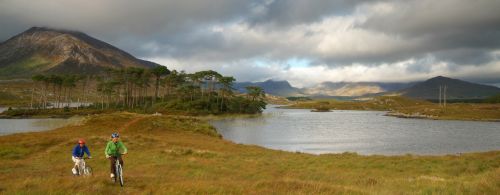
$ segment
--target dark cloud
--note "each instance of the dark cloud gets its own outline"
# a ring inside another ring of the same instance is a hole
[[[133,0],[87,1],[75,1],[57,0],[39,1],[18,0],[14,1],[0,1],[0,25],[3,29],[0,33],[0,40],[4,40],[33,26],[42,26],[82,31],[96,37],[123,47],[127,50],[140,51],[135,49],[137,42],[143,43],[155,41],[167,42],[176,36],[183,36],[204,26],[214,23],[222,23],[233,20],[246,12],[249,8],[248,2],[241,0],[185,0],[181,1],[171,0],[157,1],[153,0],[137,1]],[[133,42],[128,39],[135,39]]]
[[[316,22],[327,16],[338,15],[348,15],[360,4],[364,2],[370,2],[366,0],[316,0],[312,1],[294,0],[265,0],[253,4],[254,14],[249,16],[248,21],[252,24],[269,24],[281,27],[307,23]]]
[[[399,59],[394,56],[401,56],[401,60],[412,56],[416,57],[427,54],[431,54],[443,60],[458,64],[472,65],[478,65],[483,64],[492,60],[489,53],[500,48],[500,13],[498,9],[500,6],[500,1],[482,0],[475,1],[459,0],[448,0],[438,1],[423,0],[419,1],[392,1],[390,11],[386,12],[377,13],[370,17],[363,23],[357,25],[358,28],[368,29],[400,37],[407,40],[419,39],[418,44],[409,51],[401,51],[392,53],[392,55],[386,56],[388,61],[392,59]]]
[[[452,49],[444,51],[439,51],[434,53],[435,56],[439,59],[446,61],[460,64],[477,65],[481,65],[490,62],[494,59],[492,55],[490,54],[488,49],[474,49],[464,48],[461,48],[457,49]]]
[[[438,33],[448,33],[451,31],[468,31],[485,32],[500,30],[500,12],[497,11],[500,6],[500,1],[484,0],[468,1],[470,0],[443,0],[439,1],[425,0],[413,1],[390,1],[390,11],[376,13],[360,26],[364,28],[369,28],[388,33],[394,33],[410,37],[421,36]]]
[[[481,70],[457,75],[466,78],[499,83],[500,78],[492,76],[500,72],[493,64],[498,61],[500,46],[500,1],[486,0],[443,0],[439,1],[423,0],[381,0],[377,1],[357,0],[316,0],[312,1],[296,0],[144,0],[77,1],[57,0],[36,1],[28,0],[0,0],[0,42],[33,26],[42,26],[81,31],[114,45],[136,56],[150,59],[161,58],[200,64],[211,64],[220,71],[239,75],[246,80],[264,80],[271,77],[270,71],[292,71],[294,66],[278,66],[267,68],[256,68],[252,63],[257,59],[276,64],[292,59],[307,59],[313,68],[326,66],[332,69],[360,65],[371,68],[410,60],[414,63],[403,67],[406,74],[431,74],[435,63],[450,63],[448,72],[461,71],[460,67],[488,66],[490,71],[481,78]],[[286,73],[281,78],[286,79]]]

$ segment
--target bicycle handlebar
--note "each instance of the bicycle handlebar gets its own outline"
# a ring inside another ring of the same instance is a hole
[[[75,157],[78,159],[91,159],[91,157]]]
[[[121,156],[124,156],[128,154],[129,153],[120,153]],[[106,158],[115,157],[117,156],[113,156],[109,155],[110,156],[106,156]]]

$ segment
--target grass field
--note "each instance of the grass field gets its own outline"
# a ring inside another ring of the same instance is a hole
[[[183,116],[157,116],[123,113],[95,115],[88,118],[81,124],[44,132],[15,134],[0,137],[0,194],[112,194],[116,193],[129,194],[183,194],[187,193],[204,194],[331,194],[335,193],[358,194],[404,194],[408,193],[427,194],[497,194],[500,190],[500,151],[482,153],[442,156],[362,156],[352,153],[321,155],[314,155],[271,150],[255,146],[242,145],[223,140],[207,122],[201,119]],[[125,187],[121,188],[109,180],[109,162],[104,157],[103,151],[109,136],[115,129],[119,129],[123,140],[129,150],[129,154],[124,158]],[[93,177],[83,178],[71,176],[71,151],[78,137],[85,137],[94,158],[86,162],[93,167],[94,173]]]

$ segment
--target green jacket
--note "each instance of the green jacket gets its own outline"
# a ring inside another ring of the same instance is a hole
[[[115,143],[113,141],[109,141],[107,144],[105,151],[105,155],[108,156],[119,156],[124,153],[127,153],[127,149],[121,141],[119,141]]]

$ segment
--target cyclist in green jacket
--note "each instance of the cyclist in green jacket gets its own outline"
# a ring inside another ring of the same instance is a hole
[[[110,136],[112,140],[108,142],[105,151],[106,159],[107,157],[110,161],[110,167],[111,175],[110,173],[111,178],[115,178],[114,172],[115,174],[115,163],[116,159],[118,159],[123,168],[123,162],[122,155],[128,154],[127,153],[127,149],[121,140],[120,142],[119,139],[119,135],[118,133],[114,133]]]

